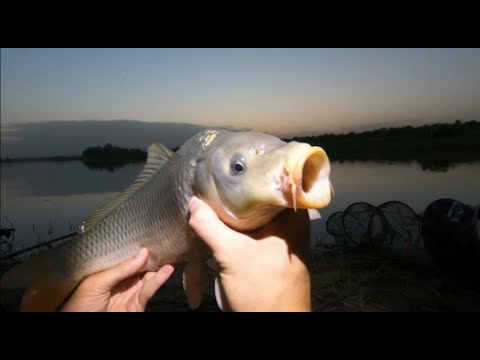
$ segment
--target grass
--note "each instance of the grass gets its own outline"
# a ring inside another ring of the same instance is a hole
[[[459,287],[440,273],[432,263],[412,256],[403,256],[399,253],[368,249],[339,247],[318,247],[313,249],[311,258],[312,310],[318,312],[404,312],[418,311],[427,312],[452,311],[480,311],[480,291],[466,290]],[[173,275],[151,300],[147,307],[147,311],[155,312],[159,311],[190,312],[182,286],[182,269],[178,266]],[[206,288],[201,308],[197,311],[219,311],[215,301],[213,286],[214,272],[210,268],[207,272]],[[7,311],[17,311],[20,298],[20,292],[1,292],[1,304]]]
[[[480,311],[480,292],[462,289],[443,276],[434,265],[429,262],[420,261],[413,257],[405,257],[399,254],[382,252],[378,250],[372,250],[353,248],[337,248],[331,249],[319,248],[314,250],[311,269],[312,281],[312,302],[314,311]]]

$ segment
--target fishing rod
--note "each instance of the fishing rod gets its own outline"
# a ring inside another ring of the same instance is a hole
[[[6,260],[26,252],[29,251],[39,248],[43,246],[47,246],[53,243],[60,241],[78,234],[77,232],[74,232],[51,240],[46,242],[29,247],[28,248],[17,251],[6,256],[0,258],[1,261]]]

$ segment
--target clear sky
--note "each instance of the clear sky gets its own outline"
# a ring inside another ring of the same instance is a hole
[[[154,122],[180,122],[214,126],[232,126],[279,133],[346,131],[378,124],[422,123],[480,119],[480,49],[1,49],[1,124],[7,126],[29,122],[42,122],[54,120],[100,120],[127,119]]]

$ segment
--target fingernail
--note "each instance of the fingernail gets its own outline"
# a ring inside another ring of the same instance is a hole
[[[189,210],[190,212],[194,212],[198,207],[199,203],[199,199],[197,197],[193,196],[190,201],[189,204]]]
[[[147,250],[148,252],[147,248],[143,247],[141,247],[136,256],[137,259],[142,257]]]

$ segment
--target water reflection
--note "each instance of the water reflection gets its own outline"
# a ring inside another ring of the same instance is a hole
[[[13,192],[26,196],[50,196],[103,193],[110,192],[117,192],[122,190],[129,186],[143,168],[144,163],[128,164],[123,166],[107,167],[97,167],[85,166],[81,161],[57,162],[34,162],[2,164],[2,190],[5,186],[9,192]]]
[[[16,229],[16,246],[31,245],[38,241],[42,241],[64,235],[76,229],[83,219],[130,185],[145,165],[140,163],[104,169],[86,167],[79,161],[67,162],[37,162],[1,164],[1,225],[9,228],[12,224]],[[333,242],[333,238],[326,233],[325,224],[329,216],[336,211],[344,211],[351,203],[364,201],[377,206],[387,201],[396,200],[407,204],[418,214],[422,213],[431,202],[439,198],[453,198],[468,204],[476,205],[480,203],[480,192],[477,185],[480,174],[480,162],[450,166],[441,171],[427,171],[417,163],[359,162],[332,162],[331,180],[336,193],[329,206],[320,210],[323,219],[313,222],[312,242]]]
[[[142,164],[143,167],[144,163],[145,162],[137,163],[139,162],[135,162],[133,163],[82,163],[89,169],[95,171],[107,171],[112,173],[124,167],[131,165],[138,165]]]
[[[421,169],[425,171],[440,172],[446,172],[449,170],[462,165],[480,163],[480,162],[476,161],[463,161],[465,162],[445,160],[436,158],[427,158],[420,160],[396,159],[387,160],[383,159],[374,159],[365,157],[365,158],[360,157],[357,159],[341,159],[332,161],[340,164],[347,163],[364,163],[373,162],[377,164],[396,165],[415,165],[420,166]]]
[[[118,168],[114,172],[108,171],[93,171],[85,166],[79,160],[69,162],[34,162],[2,164],[1,169],[1,214],[0,225],[7,227],[15,227],[15,237],[13,245],[14,250],[58,237],[76,231],[81,221],[98,208],[115,197],[118,193],[128,187],[142,169],[144,164],[131,164]]]

